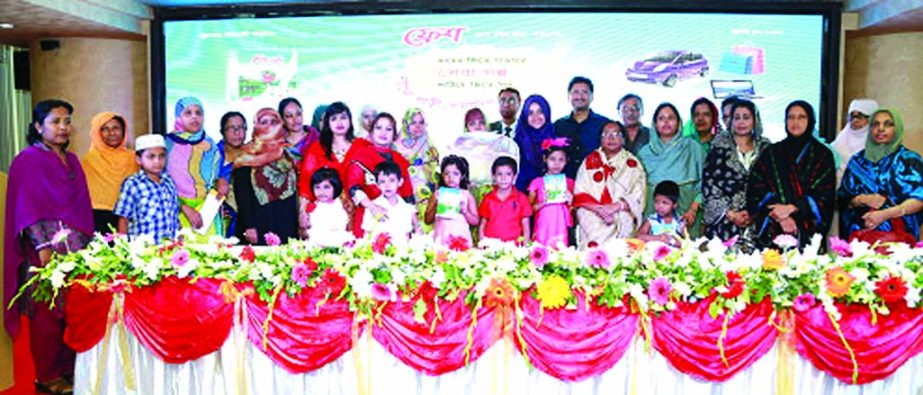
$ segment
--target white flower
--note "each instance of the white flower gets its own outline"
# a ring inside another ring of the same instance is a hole
[[[143,272],[149,280],[153,281],[157,280],[160,270],[164,265],[164,261],[160,258],[153,258],[143,266],[142,269]]]
[[[680,296],[684,298],[688,296],[692,293],[692,289],[691,288],[687,283],[680,281],[679,282],[673,283],[673,289],[678,292]]]
[[[50,281],[53,288],[58,289],[62,288],[64,285],[64,281],[66,276],[65,273],[57,269],[54,269],[50,277]]]
[[[372,284],[374,281],[374,277],[370,271],[360,268],[354,275],[348,278],[348,282],[350,286],[358,298],[367,298],[372,296]]]
[[[527,248],[521,247],[516,247],[512,252],[513,259],[520,261],[528,259],[531,253],[531,250]],[[514,265],[515,267],[515,262]]]
[[[904,298],[906,303],[909,308],[916,308],[917,304],[921,301],[921,289],[916,287],[910,286]]]
[[[747,305],[747,303],[741,298],[737,298],[732,307],[732,311],[735,312],[741,312],[746,309]]]
[[[633,299],[637,302],[639,306],[643,306],[641,307],[645,309],[648,304],[648,297],[642,286],[639,284],[631,284],[629,287],[629,293]]]
[[[393,284],[401,285],[405,283],[406,279],[406,273],[399,267],[394,267],[391,271],[391,276]]]
[[[842,316],[835,304],[831,301],[829,303],[825,301],[823,303],[824,310],[833,317],[836,321],[840,321],[842,317]]]
[[[446,280],[446,274],[441,266],[437,266],[433,272],[432,276],[429,279],[433,286],[438,289],[442,289],[443,284]]]
[[[856,267],[849,271],[849,274],[854,277],[856,282],[867,282],[870,276],[870,272],[866,269],[862,267]]]
[[[490,287],[491,279],[489,276],[483,276],[479,282],[475,284],[474,291],[476,296],[479,298],[483,297],[485,294],[487,289]]]
[[[495,261],[496,265],[495,267],[498,273],[505,274],[513,271],[517,268],[516,262],[513,258],[508,256],[503,257]]]
[[[70,273],[75,267],[75,263],[72,259],[67,259],[60,263],[56,269],[57,270],[59,270],[64,273]]]
[[[684,268],[689,265],[692,261],[694,256],[688,248],[687,250],[682,252],[679,257],[674,263],[675,266]]]
[[[178,268],[178,278],[184,278],[186,277],[197,268],[200,264],[199,260],[195,259],[190,259],[183,265]]]
[[[273,275],[273,267],[267,263],[262,261],[257,261],[255,265],[261,277],[266,280],[270,280]]]
[[[631,253],[628,245],[625,239],[618,238],[614,238],[606,242],[603,246],[603,248],[607,253],[612,263],[615,264],[623,258],[629,257]]]

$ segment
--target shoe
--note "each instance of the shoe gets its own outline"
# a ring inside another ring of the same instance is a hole
[[[73,385],[63,378],[59,378],[43,382],[36,381],[35,386],[36,392],[54,395],[73,395]]]

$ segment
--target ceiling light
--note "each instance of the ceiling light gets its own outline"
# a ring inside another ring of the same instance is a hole
[[[0,23],[0,29],[13,29],[14,27],[15,26],[11,23]]]

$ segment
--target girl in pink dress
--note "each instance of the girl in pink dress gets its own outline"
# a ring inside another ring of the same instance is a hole
[[[566,177],[562,172],[567,162],[567,140],[563,138],[545,139],[542,144],[546,171],[544,176],[533,179],[528,186],[529,200],[535,213],[535,228],[533,240],[543,245],[554,247],[563,247],[568,245],[568,229],[573,226],[571,207],[573,199],[574,180]]]
[[[429,200],[424,219],[427,224],[434,224],[433,233],[434,239],[438,244],[452,248],[460,248],[458,243],[463,240],[468,247],[472,246],[472,240],[470,226],[478,224],[479,218],[476,204],[473,195],[468,191],[469,181],[469,169],[467,160],[462,157],[454,155],[449,155],[441,161],[440,181],[439,187],[435,193],[434,198]]]

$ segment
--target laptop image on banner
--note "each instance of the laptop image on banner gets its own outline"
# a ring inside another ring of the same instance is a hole
[[[723,99],[730,96],[734,96],[747,99],[759,99],[763,97],[756,94],[752,80],[710,80],[714,99]]]

